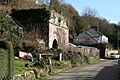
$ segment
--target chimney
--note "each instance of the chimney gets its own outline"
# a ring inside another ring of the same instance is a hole
[[[98,25],[95,25],[91,27],[97,31],[99,31],[99,26]]]

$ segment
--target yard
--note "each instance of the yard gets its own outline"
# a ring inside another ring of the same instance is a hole
[[[64,60],[62,61],[52,60],[52,65],[51,66],[46,63],[45,60],[44,60],[37,62],[31,62],[27,60],[15,60],[14,63],[14,75],[23,74],[26,72],[28,72],[32,71],[34,75],[29,74],[32,76],[27,80],[32,79],[30,80],[34,79],[33,80],[37,78],[46,78],[52,75],[54,75],[60,73],[62,71],[64,71],[72,68],[75,67],[75,63],[74,65],[73,62],[68,60],[69,61],[66,60],[65,62]],[[83,61],[81,64],[79,62],[79,66],[86,66],[84,65],[95,63],[99,61],[99,58],[96,57],[95,59],[90,58],[88,63],[88,61],[86,61],[86,58],[83,58],[82,62]]]
[[[34,65],[37,63],[26,61],[28,60],[15,60],[14,63],[14,75],[17,75],[22,74],[22,76],[25,72],[29,72],[32,71],[37,70],[37,74],[39,75],[36,75],[35,71],[33,76],[32,74],[32,77],[30,79],[32,78],[34,80],[35,78],[35,76],[40,77],[48,77],[48,76],[56,74],[64,70],[66,70],[70,68],[71,66],[71,65],[70,61],[60,61],[52,60],[52,67],[49,67],[49,65],[45,65],[46,66],[44,67],[45,69],[41,68],[37,66]],[[43,65],[40,66],[45,66]]]
[[[28,70],[32,69],[31,70],[35,67],[32,67],[32,65],[33,63],[26,60],[15,60],[14,63],[14,74],[18,74],[22,73],[26,70],[28,69]],[[27,65],[28,63],[28,67],[25,67],[25,65]]]

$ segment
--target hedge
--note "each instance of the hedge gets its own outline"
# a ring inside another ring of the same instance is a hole
[[[13,47],[11,43],[7,41],[0,41],[0,79],[5,80],[10,80],[12,78],[13,74],[13,68],[14,58],[14,54]]]

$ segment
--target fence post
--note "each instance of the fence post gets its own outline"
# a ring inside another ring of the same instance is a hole
[[[59,56],[59,61],[62,61],[62,53],[60,53]]]

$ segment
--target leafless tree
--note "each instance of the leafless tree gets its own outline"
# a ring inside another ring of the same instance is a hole
[[[97,15],[97,10],[95,9],[89,8],[91,7],[86,7],[85,9],[84,7],[84,11],[83,9],[82,15],[84,15],[96,17]]]

